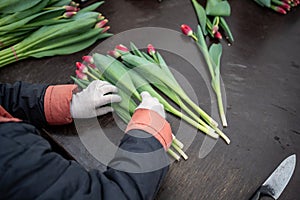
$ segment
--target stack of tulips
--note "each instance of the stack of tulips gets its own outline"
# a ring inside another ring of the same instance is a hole
[[[110,36],[112,34],[106,33],[109,28],[106,24],[109,21],[103,17],[100,13],[93,11],[100,6],[103,2],[98,2],[80,10],[77,4],[69,0],[45,0],[19,1],[3,0],[0,4],[0,67],[28,57],[33,57],[38,58],[48,56],[70,54],[81,50],[91,45],[99,39]]]
[[[139,101],[141,101],[140,92],[147,91],[154,97],[155,97],[163,104],[166,111],[182,119],[199,130],[213,138],[222,137],[229,145],[230,139],[218,128],[218,124],[202,109],[191,100],[178,83],[160,53],[156,51],[152,45],[148,45],[148,54],[139,50],[132,42],[131,44],[131,50],[122,45],[118,45],[114,50],[107,53],[110,55],[102,55],[97,53],[92,56],[83,56],[84,63],[77,62],[76,78],[71,77],[80,87],[85,88],[91,81],[99,79],[107,81],[115,85],[119,88],[119,94],[122,98],[122,102],[117,104],[112,105],[115,111],[124,122],[128,123]],[[167,151],[178,161],[181,155],[186,160],[188,156],[182,151],[183,145],[175,136],[171,148]],[[184,112],[179,111],[169,103],[170,100],[177,104]],[[168,99],[161,96],[158,91],[162,92]],[[180,155],[180,156],[172,150],[173,147]]]
[[[214,0],[208,0],[205,8],[196,1],[198,0],[191,0],[196,13],[198,18],[199,24],[201,28],[204,35],[208,35],[212,38],[214,38],[220,40],[223,38],[222,33],[226,36],[226,38],[229,42],[229,44],[233,43],[234,39],[231,31],[225,19],[225,17],[230,16],[231,12],[231,8],[229,3],[225,0],[226,1]]]
[[[300,1],[298,0],[253,0],[257,3],[263,7],[266,7],[275,11],[282,14],[287,14],[287,12],[291,10],[291,8],[296,6],[300,4]]]

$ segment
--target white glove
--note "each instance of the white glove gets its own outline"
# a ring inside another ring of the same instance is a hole
[[[158,113],[159,114],[164,118],[166,117],[164,107],[161,103],[159,103],[158,99],[151,96],[148,92],[145,91],[141,93],[142,101],[136,109],[136,110],[142,108],[152,110]]]
[[[70,108],[71,116],[74,118],[90,118],[105,114],[113,111],[112,107],[105,105],[110,103],[121,102],[121,97],[116,94],[108,94],[111,93],[117,93],[118,89],[116,87],[105,81],[95,80],[86,88],[82,91],[76,94],[73,94]]]

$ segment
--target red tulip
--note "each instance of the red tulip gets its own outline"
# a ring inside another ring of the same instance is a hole
[[[105,26],[101,32],[102,33],[108,32],[106,31],[110,29],[110,26],[106,26],[106,28]]]
[[[220,32],[218,30],[214,35],[214,37],[218,39],[222,39],[222,36]]]
[[[290,5],[286,3],[282,3],[281,7],[289,11],[291,8],[291,6]]]
[[[148,53],[151,55],[154,55],[156,51],[155,50],[154,46],[152,44],[148,44],[147,49],[148,49]]]
[[[271,5],[271,7],[270,8],[277,12],[282,14],[286,14],[287,13],[282,7],[278,6]]]
[[[118,45],[114,48],[117,50],[119,50],[125,52],[129,52],[129,49],[125,46],[121,44]]]
[[[63,15],[64,18],[69,18],[76,14],[78,12],[65,12]]]
[[[110,50],[112,51],[108,51],[107,54],[115,58],[119,58],[121,55],[118,51],[114,50]]]
[[[90,64],[94,64],[94,60],[92,56],[84,56],[83,55],[82,60]]]
[[[182,24],[181,27],[182,33],[188,36],[192,36],[193,35],[193,31],[188,25],[184,24]]]
[[[77,70],[78,70],[83,73],[87,73],[88,72],[88,68],[83,64],[79,62],[76,62],[76,64]]]
[[[109,20],[105,19],[99,22],[95,25],[95,28],[102,28],[109,22],[107,21]]]
[[[66,11],[75,11],[75,12],[79,10],[75,7],[73,6],[63,6],[63,9],[64,7]]]
[[[87,75],[78,70],[75,71],[75,72],[78,79],[84,80],[88,80],[88,79]]]

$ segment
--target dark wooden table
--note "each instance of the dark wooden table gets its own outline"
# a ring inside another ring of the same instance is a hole
[[[190,146],[186,151],[189,156],[189,160],[173,163],[156,199],[248,199],[252,194],[284,158],[294,153],[300,154],[300,86],[299,82],[300,72],[300,15],[299,8],[293,9],[288,15],[283,16],[260,7],[251,1],[231,0],[232,14],[228,21],[235,38],[234,44],[229,47],[223,41],[222,74],[226,92],[228,127],[224,130],[233,142],[228,146],[220,139],[205,158],[199,158],[198,154],[205,137],[202,133],[198,132]],[[178,30],[181,24],[186,23],[195,27],[197,22],[192,6],[189,1],[179,0],[165,0],[161,3],[151,0],[138,1],[134,0],[112,0],[106,2],[99,10],[110,20],[111,32],[120,33],[129,29],[152,26]],[[56,84],[71,83],[70,75],[74,75],[75,62],[81,60],[81,55],[89,54],[100,42],[87,49],[71,55],[39,59],[29,59],[9,65],[0,69],[0,81],[13,83],[20,80],[35,83],[47,83]],[[67,126],[47,127],[46,131],[80,163],[88,169],[96,168],[104,171],[104,166],[95,159],[82,144],[77,134],[75,126],[72,124]],[[213,105],[208,97],[208,89],[201,84],[203,80],[188,67],[180,68],[186,64],[182,59],[177,59],[165,53],[166,60],[186,77],[201,100],[200,105],[206,110],[210,111]],[[286,200],[295,200],[300,198],[298,193],[300,184],[299,163],[290,182],[280,198]],[[101,125],[116,144],[122,135],[122,130],[118,127],[110,114],[99,119]],[[179,120],[171,116],[167,116],[175,131],[179,126]]]

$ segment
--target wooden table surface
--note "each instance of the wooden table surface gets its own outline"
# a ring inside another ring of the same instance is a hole
[[[209,153],[203,158],[198,155],[205,139],[204,133],[198,132],[186,151],[189,156],[188,160],[172,164],[168,174],[158,194],[157,199],[199,199],[211,200],[248,199],[285,157],[294,153],[298,156],[300,152],[300,86],[299,82],[300,72],[300,11],[297,7],[284,16],[260,7],[251,1],[231,0],[232,14],[227,20],[235,37],[234,45],[228,47],[223,40],[222,74],[222,78],[226,92],[228,128],[224,130],[232,141],[230,145],[226,145],[222,140],[218,140]],[[109,0],[98,9],[108,18],[112,33],[116,34],[131,29],[145,27],[161,27],[180,31],[180,25],[185,23],[195,27],[197,22],[191,3],[185,0],[165,0],[160,3],[154,0]],[[55,84],[72,83],[69,75],[74,75],[75,63],[101,43],[101,40],[91,47],[80,52],[71,55],[37,59],[29,59],[15,63],[0,69],[0,81],[11,83],[19,80],[35,83],[48,83]],[[66,126],[47,127],[46,131],[80,163],[88,169],[95,168],[103,171],[105,167],[89,153],[78,137],[74,123]],[[200,100],[200,105],[209,112],[214,108],[213,97],[209,99],[209,92],[199,74],[193,72],[186,62],[173,55],[163,52],[167,62],[180,72],[189,82]],[[101,126],[116,145],[122,136],[122,130],[117,125],[112,115],[108,114],[99,119]],[[293,200],[300,199],[298,192],[300,184],[299,163],[290,182],[280,197],[283,200]],[[183,126],[185,132],[194,131],[191,127],[180,123],[179,119],[167,115],[174,131]],[[146,33],[143,37],[147,38]]]

